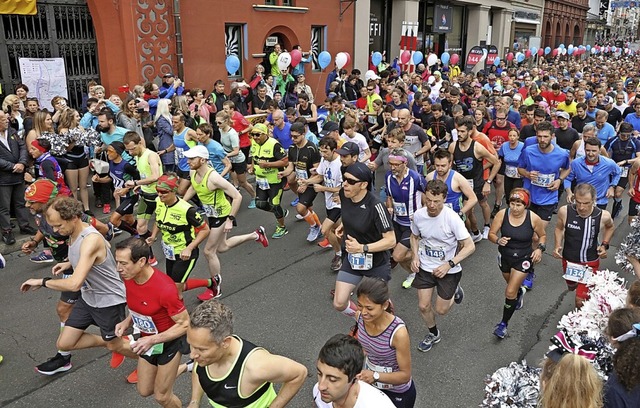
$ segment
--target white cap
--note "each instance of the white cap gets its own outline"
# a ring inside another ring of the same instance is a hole
[[[368,83],[369,80],[377,80],[382,78],[376,74],[373,70],[368,70],[365,74],[365,84]]]
[[[196,146],[190,148],[190,149],[183,152],[184,156],[188,158],[194,158],[198,157],[206,159],[209,159],[209,153],[206,147],[202,145],[198,145]]]

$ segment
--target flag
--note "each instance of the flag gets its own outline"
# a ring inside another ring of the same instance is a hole
[[[12,0],[8,1],[0,1],[0,15],[7,14],[32,15],[37,14],[37,9],[36,0]]]

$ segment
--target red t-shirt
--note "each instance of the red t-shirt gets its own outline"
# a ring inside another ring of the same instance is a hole
[[[482,132],[486,135],[493,144],[496,150],[500,149],[502,144],[508,141],[509,130],[516,127],[511,122],[507,122],[507,126],[502,128],[498,127],[494,120],[486,124]]]
[[[554,94],[553,91],[544,91],[546,92],[541,92],[541,96],[546,99],[550,106],[551,107],[557,107],[561,102],[565,102],[566,98],[565,94],[561,92],[557,95]]]
[[[366,110],[367,108],[367,99],[362,97],[356,100],[356,107],[357,109]]]
[[[148,281],[142,284],[137,284],[133,279],[124,281],[126,292],[127,305],[132,316],[134,325],[140,329],[142,336],[149,335],[163,332],[172,327],[175,323],[172,317],[177,315],[186,310],[182,299],[180,299],[177,288],[173,279],[158,269],[153,268],[154,272]]]
[[[247,128],[250,124],[240,112],[234,111],[232,118],[232,122],[231,127],[238,133],[239,137],[239,147],[247,147],[251,146],[251,141],[247,133],[241,134],[242,131]]]

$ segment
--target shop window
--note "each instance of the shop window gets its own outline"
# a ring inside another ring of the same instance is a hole
[[[326,49],[326,45],[325,32],[326,26],[312,26],[311,31],[311,39],[312,61],[312,70],[318,72],[322,70],[318,61],[318,55]]]
[[[243,71],[243,34],[244,24],[225,24],[225,56],[236,55],[241,63],[237,72],[229,75],[231,77],[241,76]]]

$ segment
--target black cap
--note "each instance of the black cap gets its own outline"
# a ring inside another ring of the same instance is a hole
[[[339,124],[336,122],[331,121],[327,121],[323,126],[321,133],[320,131],[320,136],[323,137],[329,134],[330,132],[339,130]]]
[[[358,156],[360,152],[360,148],[359,147],[356,143],[352,142],[347,142],[343,144],[341,148],[337,149],[336,151],[339,155],[350,156],[354,156],[352,155]]]

